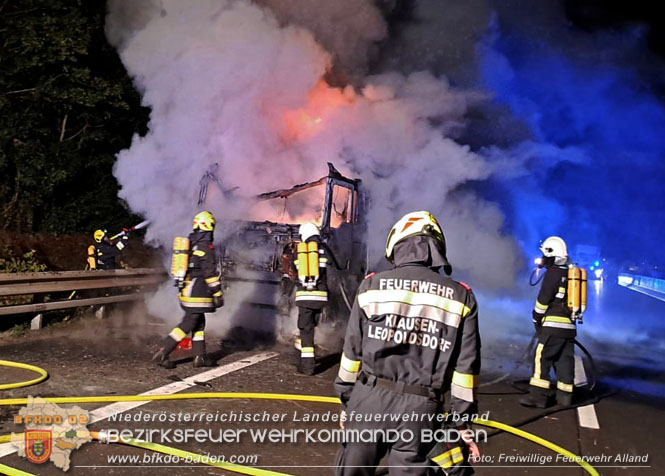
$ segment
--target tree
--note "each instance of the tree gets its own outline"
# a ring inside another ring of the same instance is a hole
[[[118,185],[112,173],[116,153],[128,145],[134,132],[145,133],[149,110],[140,106],[140,99],[115,51],[107,42],[104,34],[105,2],[76,0],[5,0],[0,7],[0,227],[17,231],[35,231],[57,233],[87,230],[101,226],[114,228],[129,222],[130,213],[117,197]]]

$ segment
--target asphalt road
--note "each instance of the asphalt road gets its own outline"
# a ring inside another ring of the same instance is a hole
[[[602,475],[662,475],[665,459],[662,451],[665,420],[665,396],[660,394],[663,374],[657,338],[651,348],[633,348],[628,338],[623,345],[594,340],[588,345],[601,356],[597,363],[600,376],[596,391],[602,398],[594,407],[600,429],[583,428],[576,410],[565,410],[536,419],[520,428],[557,444],[576,454],[608,460],[595,465]],[[158,388],[200,373],[182,353],[183,363],[173,370],[163,370],[148,362],[160,339],[168,329],[157,321],[148,320],[137,326],[119,313],[104,320],[89,318],[42,330],[20,338],[4,337],[0,344],[0,358],[38,365],[49,371],[49,380],[35,387],[1,392],[0,397],[109,395],[136,394]],[[337,427],[333,421],[303,421],[309,419],[332,419],[338,410],[336,405],[321,403],[234,399],[230,400],[192,400],[152,402],[127,411],[127,415],[156,420],[145,422],[104,420],[90,425],[90,429],[172,430],[193,428],[210,430],[217,437],[219,430],[330,430]],[[299,375],[294,372],[292,349],[275,345],[266,350],[248,340],[243,344],[225,342],[211,349],[220,357],[219,366],[244,361],[263,352],[276,352],[275,356],[210,380],[210,388],[198,384],[187,392],[268,392],[332,396],[332,382],[336,374],[339,354],[329,349],[313,378]],[[170,445],[198,453],[238,458],[247,464],[290,474],[309,475],[332,474],[335,455],[339,448],[337,443],[300,441],[256,442],[246,434],[237,442],[190,441]],[[489,418],[511,424],[540,415],[538,410],[523,409],[517,402],[520,393],[511,382],[529,377],[529,363],[523,363],[524,345],[518,340],[508,343],[497,340],[485,340],[483,382],[501,381],[481,387],[480,410],[490,412]],[[72,453],[70,475],[174,475],[235,474],[228,471],[184,462],[176,464],[156,459],[154,452],[115,444],[107,445],[93,442]],[[552,451],[512,435],[501,433],[492,436],[480,446],[485,460],[476,464],[478,475],[587,475],[578,465],[558,461]],[[159,422],[158,417],[162,415],[186,415],[253,415],[279,421],[233,422]],[[62,471],[49,462],[38,466],[14,454],[0,458],[0,463],[40,475],[60,475]],[[12,423],[19,406],[0,406],[0,435],[24,429]],[[0,383],[25,379],[32,376],[23,371],[2,369]],[[646,456],[646,462],[616,462],[617,455]],[[84,409],[92,410],[105,404],[81,404]],[[528,458],[530,462],[519,462],[519,458]],[[158,443],[160,434],[152,433]],[[640,303],[648,308],[653,303]],[[633,300],[630,295],[620,298]]]

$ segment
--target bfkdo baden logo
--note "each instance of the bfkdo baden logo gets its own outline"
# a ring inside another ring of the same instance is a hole
[[[52,443],[52,430],[28,430],[24,433],[25,437],[25,454],[29,461],[39,464],[47,461],[51,455]]]
[[[12,433],[10,443],[17,448],[18,455],[26,458],[33,463],[39,464],[50,461],[57,467],[66,472],[70,467],[70,455],[72,451],[79,448],[84,444],[92,440],[91,436],[86,426],[89,422],[89,412],[78,407],[64,408],[40,398],[28,397],[28,403],[26,407],[21,409],[18,414],[14,416],[14,423],[18,425],[25,425],[25,433]]]

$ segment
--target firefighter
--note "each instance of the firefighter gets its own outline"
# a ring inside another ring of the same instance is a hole
[[[98,269],[102,270],[119,269],[117,259],[121,252],[125,248],[125,244],[129,237],[128,233],[123,231],[120,235],[118,240],[114,242],[109,238],[106,230],[99,229],[94,232],[94,239],[96,243],[88,248],[88,264],[91,269]]]
[[[307,375],[313,375],[315,371],[314,335],[317,322],[328,300],[327,279],[328,248],[320,241],[320,231],[317,225],[308,222],[300,225],[299,230],[301,241],[298,245],[298,250],[294,263],[299,276],[296,285],[296,292],[295,303],[298,308],[298,328],[300,332],[300,358],[297,372]]]
[[[574,342],[576,335],[576,324],[567,305],[569,259],[566,244],[563,239],[557,236],[550,236],[542,243],[540,250],[543,255],[539,266],[547,268],[532,314],[538,340],[534,360],[534,372],[530,382],[530,394],[520,399],[522,405],[532,407],[545,408],[553,404],[552,399],[554,395],[550,380],[550,369],[554,367],[557,380],[556,389],[556,400],[559,405],[569,406],[572,402],[574,379]]]
[[[423,475],[428,474],[473,474],[467,460],[469,455],[479,456],[478,448],[472,440],[455,443],[427,443],[421,436],[423,432],[440,430],[443,424],[436,418],[443,413],[443,394],[450,389],[451,397],[448,427],[460,430],[477,410],[476,390],[480,368],[480,338],[478,328],[478,307],[473,293],[467,285],[449,278],[452,268],[446,257],[446,244],[442,230],[434,217],[426,210],[406,214],[393,227],[388,236],[385,256],[395,266],[392,270],[368,275],[361,284],[348,323],[339,372],[335,382],[335,390],[343,405],[342,420],[348,415],[356,416],[341,425],[344,429],[397,430],[398,435],[410,430],[415,438],[400,438],[390,443],[381,441],[345,443],[338,456],[336,475],[373,475],[380,460],[387,454],[391,474]],[[391,415],[407,415],[411,417],[395,422]]]
[[[193,230],[189,237],[190,245],[188,267],[183,286],[178,295],[181,307],[186,311],[184,317],[179,325],[173,329],[165,339],[163,345],[152,358],[161,366],[170,369],[176,366],[168,357],[182,339],[192,333],[192,349],[194,356],[193,367],[210,367],[215,365],[215,361],[211,356],[206,354],[204,331],[205,325],[205,313],[213,312],[223,305],[221,282],[216,269],[215,251],[213,243],[213,233],[216,222],[214,217],[209,211],[203,211],[195,216],[193,222]]]

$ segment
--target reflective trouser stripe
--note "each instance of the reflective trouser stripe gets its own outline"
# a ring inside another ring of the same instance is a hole
[[[561,382],[557,382],[557,389],[566,392],[573,392],[573,386],[572,384],[568,384]]]
[[[193,337],[192,340],[195,341],[201,341],[205,340],[204,333],[204,331],[198,331],[196,332],[195,332]]]
[[[542,388],[550,388],[550,382],[541,378],[541,367],[542,351],[544,347],[544,343],[539,343],[537,346],[535,355],[534,364],[534,372],[533,376],[530,380],[530,385]]]
[[[176,327],[169,333],[169,337],[170,337],[177,342],[180,342],[185,336],[186,338],[186,333],[178,327]]]
[[[300,338],[296,338],[294,342],[294,346],[297,350],[301,350],[301,340]]]
[[[456,447],[433,458],[431,460],[441,467],[445,469],[450,467],[455,464],[461,463],[464,459],[463,453],[461,447]]]
[[[314,347],[302,347],[301,350],[301,358],[314,358],[315,356],[314,351]]]
[[[549,389],[551,385],[549,381],[534,377],[533,376],[530,380],[530,385],[542,388]]]
[[[347,382],[355,382],[357,378],[361,365],[361,361],[358,361],[350,359],[343,354],[342,354],[338,376],[342,381]]]

